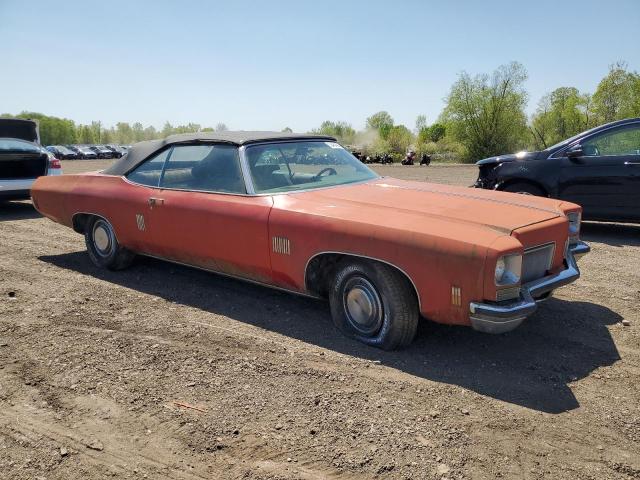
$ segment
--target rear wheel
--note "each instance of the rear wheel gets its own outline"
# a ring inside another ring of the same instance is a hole
[[[545,197],[547,196],[545,192],[540,188],[534,185],[526,183],[515,183],[506,186],[503,191],[515,193]]]
[[[112,226],[106,219],[99,217],[93,217],[87,221],[85,228],[85,240],[89,257],[96,266],[113,270],[119,270],[128,267],[133,261],[135,254],[119,245]]]
[[[408,280],[398,271],[387,265],[375,262],[352,261],[339,268],[332,285],[329,297],[333,321],[337,328],[345,334],[366,344],[387,350],[391,350],[408,346],[415,337],[419,317],[417,300],[412,287]]]

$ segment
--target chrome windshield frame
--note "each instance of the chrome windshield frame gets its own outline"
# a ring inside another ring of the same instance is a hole
[[[317,187],[274,192],[264,192],[258,193],[256,192],[250,167],[246,153],[247,147],[278,144],[307,143],[313,141],[327,141],[325,140],[316,140],[312,139],[294,140],[289,139],[287,140],[270,140],[259,142],[251,143],[247,145],[241,145],[238,149],[240,160],[241,169],[245,180],[245,187],[247,191],[247,195],[256,196],[266,196],[285,195],[325,189],[331,188],[335,188],[365,183],[377,180],[383,177],[373,170],[362,164],[366,168],[374,174],[374,177],[353,182],[348,183],[322,186]],[[337,142],[344,151],[350,152]],[[357,161],[360,162],[356,157],[353,158]]]

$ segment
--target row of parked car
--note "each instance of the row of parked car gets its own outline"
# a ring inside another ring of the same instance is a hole
[[[120,158],[127,153],[129,146],[117,145],[50,145],[45,148],[54,155],[57,159],[105,159]]]

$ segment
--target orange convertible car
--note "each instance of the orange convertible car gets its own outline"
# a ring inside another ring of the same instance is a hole
[[[98,266],[117,270],[129,265],[137,253],[193,266],[306,295],[328,299],[335,324],[344,333],[370,345],[390,349],[408,345],[414,337],[420,315],[440,323],[467,325],[481,331],[498,333],[513,329],[536,310],[536,303],[579,277],[576,259],[590,250],[579,238],[581,208],[574,204],[531,196],[398,180],[378,176],[329,137],[258,132],[191,133],[133,145],[128,154],[103,172],[38,178],[32,189],[33,203],[42,214],[84,235],[91,260]]]

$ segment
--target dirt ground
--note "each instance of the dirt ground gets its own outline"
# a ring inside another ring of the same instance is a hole
[[[88,261],[82,236],[39,216],[27,201],[0,205],[0,479],[201,478],[224,479],[434,479],[512,478],[607,479],[640,479],[640,226],[585,223],[582,234],[594,250],[580,262],[584,276],[576,283],[562,289],[519,329],[503,336],[490,336],[465,328],[422,322],[414,345],[401,352],[384,352],[352,342],[334,331],[326,304],[151,259],[140,259],[131,269],[117,273],[98,270]],[[377,168],[384,175],[464,185],[472,183],[477,172],[470,166],[390,167]],[[66,173],[102,168],[106,162],[63,162]]]

